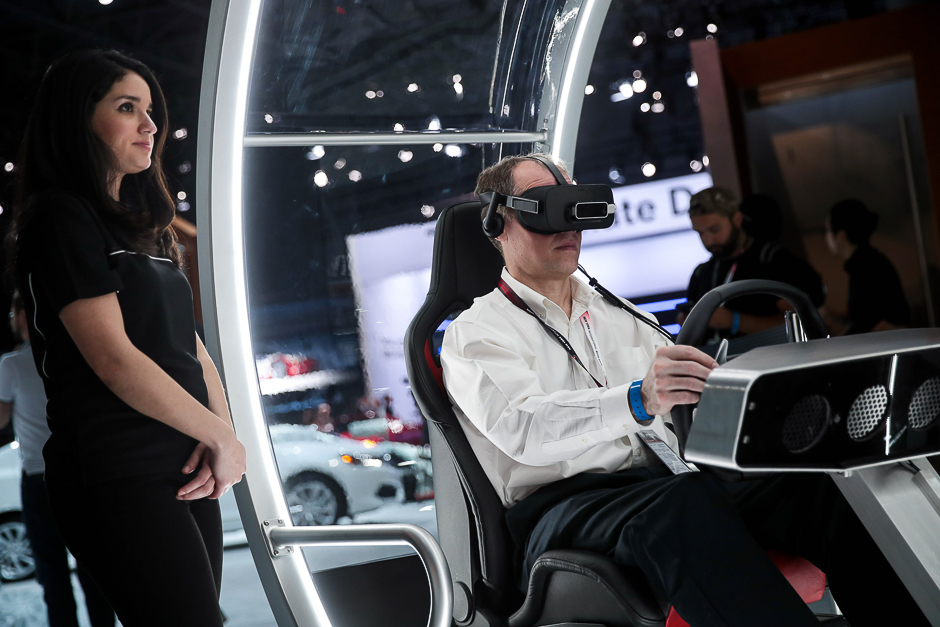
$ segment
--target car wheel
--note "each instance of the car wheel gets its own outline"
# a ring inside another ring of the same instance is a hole
[[[35,571],[35,562],[27,535],[25,525],[17,513],[0,519],[0,578],[4,581],[18,581],[32,576]]]
[[[287,485],[286,500],[294,526],[332,525],[345,513],[345,499],[341,489],[333,480],[325,476],[312,473],[305,473],[290,480]]]

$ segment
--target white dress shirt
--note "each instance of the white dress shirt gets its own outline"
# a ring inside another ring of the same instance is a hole
[[[471,446],[505,506],[510,507],[544,485],[584,472],[609,472],[661,462],[634,436],[639,429],[651,428],[676,451],[678,441],[664,423],[670,416],[657,416],[648,428],[637,423],[628,406],[629,383],[646,376],[657,348],[668,344],[664,337],[626,312],[607,303],[598,293],[573,275],[571,279],[573,304],[570,318],[553,302],[514,279],[504,267],[502,277],[543,321],[566,337],[586,367],[605,387],[600,387],[533,316],[512,304],[499,289],[479,298],[446,329],[441,355],[445,386]],[[580,316],[588,311],[601,358],[597,358]]]

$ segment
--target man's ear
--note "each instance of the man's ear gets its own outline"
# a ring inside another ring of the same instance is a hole
[[[732,222],[736,228],[741,228],[744,218],[743,212],[737,211],[730,217]]]

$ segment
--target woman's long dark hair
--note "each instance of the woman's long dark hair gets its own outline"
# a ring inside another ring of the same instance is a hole
[[[80,50],[65,55],[50,65],[43,78],[26,129],[18,160],[15,190],[13,236],[22,231],[31,220],[32,207],[31,198],[46,190],[58,190],[75,194],[89,201],[120,244],[135,252],[164,255],[180,267],[182,259],[171,223],[175,215],[175,207],[162,166],[162,155],[168,128],[168,116],[164,96],[151,70],[142,63],[114,50]],[[142,172],[124,175],[120,188],[120,201],[114,200],[109,193],[109,179],[116,170],[114,152],[92,131],[91,120],[96,106],[116,84],[130,72],[138,73],[150,87],[153,109],[151,117],[156,127],[150,167]]]

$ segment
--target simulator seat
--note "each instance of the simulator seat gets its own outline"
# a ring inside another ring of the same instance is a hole
[[[429,293],[405,335],[405,355],[410,384],[420,410],[428,422],[434,478],[439,538],[450,568],[454,592],[454,622],[461,626],[490,626],[527,627],[564,624],[599,625],[610,627],[678,627],[686,624],[651,585],[639,569],[621,567],[605,556],[581,550],[552,550],[540,556],[530,574],[527,589],[522,590],[520,573],[513,559],[514,549],[504,517],[505,509],[471,449],[444,390],[438,351],[441,324],[470,307],[473,301],[496,287],[503,264],[502,258],[482,232],[479,202],[464,202],[442,211],[436,228]],[[794,568],[792,558],[784,557],[797,577],[804,577],[803,596],[806,601],[819,600],[825,586],[825,576],[804,560]]]

